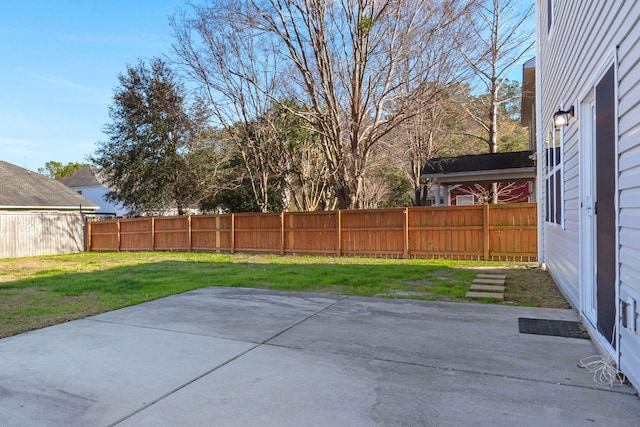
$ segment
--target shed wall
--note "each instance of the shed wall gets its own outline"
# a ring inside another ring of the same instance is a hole
[[[78,212],[44,212],[40,213],[30,212],[0,212],[0,258],[11,258],[42,255],[75,253],[83,251],[85,245],[84,222],[82,214]]]

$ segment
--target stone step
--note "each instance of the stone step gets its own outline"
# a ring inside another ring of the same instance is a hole
[[[491,298],[502,301],[504,300],[504,294],[500,293],[490,292],[480,292],[470,291],[466,293],[466,297],[469,298]]]
[[[500,292],[504,292],[505,290],[505,286],[489,285],[476,284],[472,284],[470,287],[471,292],[472,291],[479,291]]]
[[[505,281],[504,279],[499,280],[493,279],[487,279],[477,278],[471,283],[476,284],[496,285],[504,285]]]
[[[483,273],[477,275],[476,278],[481,279],[491,279],[502,280],[506,280],[506,275],[498,274]]]

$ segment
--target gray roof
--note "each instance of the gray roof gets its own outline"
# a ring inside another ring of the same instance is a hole
[[[62,179],[59,181],[67,186],[73,188],[78,187],[107,186],[106,181],[102,173],[95,166],[89,165],[84,165],[77,170],[70,176]]]
[[[4,161],[0,161],[0,209],[14,208],[47,209],[76,209],[80,207],[94,210],[100,207],[60,182]]]
[[[530,155],[534,153],[530,151],[520,151],[518,152],[509,152],[485,154],[467,155],[454,157],[438,158],[433,158],[427,161],[422,171],[422,176],[427,176],[435,174],[444,174],[460,172],[480,171],[489,170],[500,170],[518,168],[532,168],[536,166]]]

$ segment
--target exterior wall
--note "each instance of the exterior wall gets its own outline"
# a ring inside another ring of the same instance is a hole
[[[77,212],[0,212],[0,258],[10,258],[42,255],[75,253],[83,251],[85,246],[84,221],[83,215]]]
[[[102,186],[92,186],[88,187],[71,187],[75,191],[81,191],[82,196],[101,207],[96,211],[98,214],[115,213],[119,218],[128,212],[121,204],[116,204],[106,201],[105,196],[109,190]]]
[[[634,25],[640,15],[640,5],[626,3],[619,19],[623,24],[621,37],[615,41],[619,44],[618,53],[618,76],[619,80],[618,93],[619,102],[618,145],[619,246],[619,261],[620,299],[624,301],[630,297],[639,304],[640,298],[640,141],[638,136],[640,132],[640,71],[638,63],[640,56],[640,30]],[[632,381],[636,387],[640,387],[640,336],[626,328],[620,328],[621,344],[634,341],[635,345],[626,345],[621,348],[621,367],[626,372],[634,372]],[[640,311],[640,307],[636,307],[635,312]]]
[[[574,306],[581,309],[585,296],[580,293],[580,248],[581,192],[581,175],[588,166],[579,164],[585,154],[580,152],[581,120],[584,125],[587,111],[580,111],[580,104],[600,80],[602,71],[615,64],[617,99],[617,123],[615,203],[617,208],[616,265],[617,277],[616,281],[617,303],[631,298],[636,301],[635,314],[640,311],[640,231],[640,38],[640,28],[636,25],[640,17],[640,2],[629,0],[618,0],[614,2],[570,0],[537,0],[537,101],[538,157],[543,154],[544,136],[551,126],[553,113],[560,108],[576,107],[577,119],[561,130],[562,138],[562,174],[563,221],[558,225],[545,222],[545,187],[540,180],[540,261],[544,263],[560,288]],[[636,387],[640,386],[640,319],[636,319],[639,328],[635,331],[622,325],[620,311],[616,319],[618,336],[615,345],[620,367]],[[553,23],[550,31],[547,26],[548,4],[553,4]]]
[[[499,203],[527,203],[532,202],[530,181],[519,181],[510,193],[507,195],[499,195]],[[455,188],[449,191],[450,203],[451,207],[457,205],[456,197],[458,196],[471,195],[474,191],[474,185],[463,185],[463,186]],[[483,186],[488,194],[489,184],[484,184]],[[504,183],[498,183],[499,188],[503,187]],[[477,197],[474,204],[478,203]]]

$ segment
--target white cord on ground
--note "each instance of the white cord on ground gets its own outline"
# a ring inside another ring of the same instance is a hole
[[[579,367],[586,368],[589,372],[594,374],[594,380],[598,385],[619,386],[625,382],[626,378],[624,374],[617,369],[610,355],[606,354],[605,357],[598,355],[588,357],[580,360],[578,364]]]

